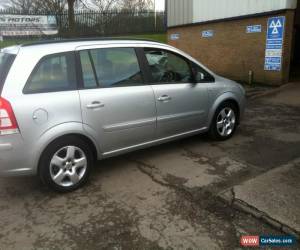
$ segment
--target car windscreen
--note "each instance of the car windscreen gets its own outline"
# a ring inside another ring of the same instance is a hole
[[[5,53],[0,52],[0,94],[1,94],[3,87],[5,81],[9,71],[16,56],[16,55]]]

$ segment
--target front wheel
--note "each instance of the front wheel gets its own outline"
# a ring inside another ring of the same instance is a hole
[[[238,121],[238,110],[236,106],[232,103],[230,102],[226,102],[221,105],[217,110],[213,119],[210,130],[210,134],[213,139],[223,141],[228,139],[232,137],[237,127]]]
[[[59,192],[67,192],[75,190],[85,184],[89,176],[90,171],[93,160],[93,156],[89,147],[84,141],[78,138],[72,136],[59,139],[48,146],[41,158],[39,166],[39,174],[42,181],[48,186],[52,189]]]

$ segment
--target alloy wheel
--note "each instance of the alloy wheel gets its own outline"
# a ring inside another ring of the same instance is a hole
[[[53,181],[58,185],[64,187],[70,187],[75,185],[80,182],[80,181],[84,176],[87,169],[87,158],[84,152],[79,148],[75,146],[67,146],[60,149],[55,153],[50,162],[50,174]]]
[[[228,107],[222,109],[218,115],[217,118],[217,130],[219,134],[223,137],[227,137],[231,135],[233,133],[236,123],[236,118],[234,110]]]

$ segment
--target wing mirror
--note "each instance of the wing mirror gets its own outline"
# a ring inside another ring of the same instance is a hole
[[[205,79],[205,75],[201,72],[197,72],[196,77],[196,81],[199,82],[206,80]]]

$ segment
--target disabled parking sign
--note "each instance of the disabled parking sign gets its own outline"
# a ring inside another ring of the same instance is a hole
[[[266,42],[265,63],[265,70],[270,71],[281,71],[282,63],[282,58],[283,42],[284,38],[285,22],[285,17],[281,16],[282,17],[273,17],[268,19],[268,23],[267,36]]]

